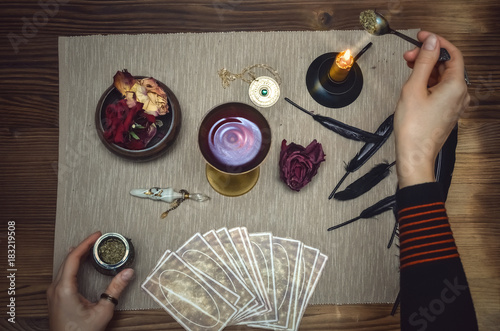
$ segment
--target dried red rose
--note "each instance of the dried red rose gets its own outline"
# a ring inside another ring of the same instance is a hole
[[[128,107],[126,99],[122,99],[114,104],[110,104],[106,109],[106,116],[104,138],[108,141],[116,144],[124,148],[136,150],[145,148],[158,131],[155,124],[156,119],[154,115],[149,115],[142,109],[143,103],[137,103],[131,108]]]
[[[288,145],[286,140],[283,140],[281,148],[279,164],[281,180],[289,187],[293,190],[298,191],[308,184],[317,173],[321,162],[325,161],[325,156],[321,144],[314,140],[306,147],[293,143],[293,142]]]
[[[155,136],[157,132],[157,128],[155,124],[155,116],[147,114],[144,110],[137,113],[134,123],[131,128],[131,132],[134,133],[136,138],[132,138],[127,145],[127,148],[135,150],[144,149],[147,145]]]

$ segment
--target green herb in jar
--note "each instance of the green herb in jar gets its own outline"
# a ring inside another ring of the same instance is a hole
[[[108,264],[116,264],[121,261],[125,254],[126,248],[124,244],[121,240],[114,238],[109,238],[100,244],[98,250],[98,254],[102,261]]]

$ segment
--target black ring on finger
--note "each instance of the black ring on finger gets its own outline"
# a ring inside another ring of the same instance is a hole
[[[106,293],[102,293],[100,297],[102,299],[108,300],[108,301],[112,302],[115,306],[118,305],[118,300],[112,296]]]

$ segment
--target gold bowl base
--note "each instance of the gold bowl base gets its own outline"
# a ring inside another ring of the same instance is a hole
[[[217,192],[225,196],[232,197],[240,196],[247,193],[254,187],[258,180],[260,173],[260,168],[258,167],[248,172],[241,174],[230,174],[221,172],[216,169],[207,163],[206,166],[206,177],[213,189]]]

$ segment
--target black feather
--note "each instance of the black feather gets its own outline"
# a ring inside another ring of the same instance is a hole
[[[355,127],[351,126],[339,121],[332,118],[316,114],[314,114],[298,105],[292,101],[288,98],[284,98],[287,102],[306,113],[313,117],[314,120],[318,122],[325,127],[334,132],[348,139],[358,141],[362,141],[366,143],[371,142],[377,142],[383,139],[380,135],[374,134]]]
[[[393,242],[396,237],[399,237],[399,231],[398,233],[399,228],[398,215],[397,205],[395,205],[393,209],[393,213],[395,218],[395,222],[392,233],[391,234],[389,242],[387,246],[388,249],[392,246]]]
[[[381,140],[381,137],[377,135],[346,124],[332,118],[323,116],[321,115],[315,114],[310,116],[315,120],[325,127],[348,139],[365,142],[377,142]]]
[[[400,294],[401,292],[399,291],[396,298],[392,308],[391,311],[391,316],[394,316],[396,313],[398,307],[400,303]]]
[[[446,200],[451,183],[456,157],[455,155],[457,143],[458,125],[451,132],[439,153],[436,159],[435,166],[435,179],[441,186],[445,201]]]
[[[391,134],[393,130],[393,119],[394,115],[392,113],[379,127],[375,133],[383,138],[381,141],[374,143],[366,143],[361,149],[354,157],[346,166],[346,172],[342,178],[335,187],[329,197],[330,200],[334,195],[342,183],[349,174],[357,170],[373,156],[381,147],[387,140]]]
[[[361,212],[360,217],[365,219],[368,218],[372,218],[386,211],[390,210],[396,206],[396,197],[397,196],[393,195],[387,197],[383,199],[371,206],[367,208]]]
[[[392,209],[396,207],[396,196],[392,195],[387,197],[383,199],[371,206],[362,211],[360,215],[352,219],[337,225],[328,228],[328,232],[356,221],[362,219],[372,218],[384,212]]]
[[[386,162],[378,164],[374,167],[367,173],[349,185],[342,191],[338,192],[334,194],[334,198],[341,201],[350,200],[356,198],[369,191],[390,174],[390,168],[396,163],[394,162],[390,164]]]

